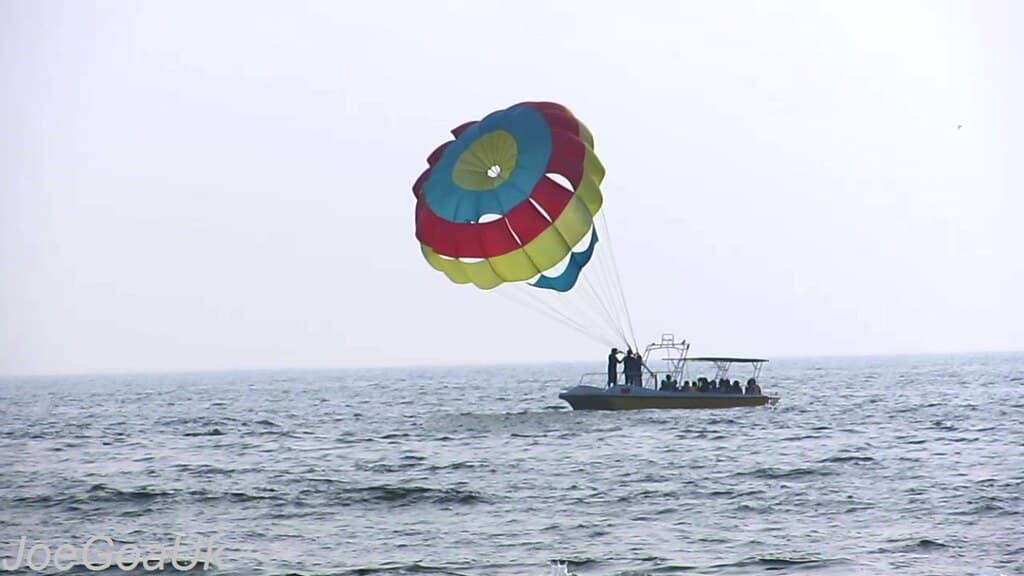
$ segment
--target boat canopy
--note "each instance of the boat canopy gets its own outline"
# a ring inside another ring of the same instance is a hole
[[[710,362],[745,363],[764,363],[770,361],[766,359],[754,358],[721,357],[689,357],[685,360],[692,362],[697,362],[701,361]]]

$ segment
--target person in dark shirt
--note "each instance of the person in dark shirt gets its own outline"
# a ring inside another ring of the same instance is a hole
[[[627,369],[627,372],[631,374],[632,386],[642,386],[642,375],[643,361],[641,355],[637,352],[633,352],[633,359],[631,369]]]
[[[624,362],[620,355],[622,354],[618,349],[613,347],[608,357],[608,386],[611,386],[617,383],[617,365]]]

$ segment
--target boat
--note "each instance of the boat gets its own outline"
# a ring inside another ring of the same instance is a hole
[[[643,354],[644,375],[641,382],[627,385],[621,372],[614,384],[608,383],[608,372],[582,374],[578,384],[560,393],[559,398],[569,403],[573,410],[694,409],[709,409],[776,405],[780,397],[763,393],[757,380],[767,359],[757,358],[706,356],[702,357],[688,357],[689,342],[676,340],[674,334],[663,334],[660,341],[648,345]],[[747,382],[756,385],[747,390],[736,392],[700,391],[693,387],[680,389],[685,382],[722,382],[734,364],[744,365],[752,369],[752,375]],[[667,365],[663,371],[653,371],[651,366],[659,352]],[[703,378],[713,371],[713,377]]]

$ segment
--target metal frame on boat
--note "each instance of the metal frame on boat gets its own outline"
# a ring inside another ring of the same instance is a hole
[[[608,372],[595,372],[582,374],[577,385],[559,394],[559,398],[567,401],[574,410],[680,409],[719,408],[771,405],[777,404],[778,397],[762,393],[747,394],[670,390],[659,390],[659,378],[668,375],[678,384],[688,380],[697,381],[686,376],[690,365],[713,364],[715,371],[714,382],[726,378],[729,370],[733,364],[746,364],[752,367],[754,380],[758,379],[763,366],[769,360],[760,358],[716,357],[688,357],[689,343],[685,341],[676,341],[673,334],[667,333],[661,335],[661,340],[647,345],[642,356],[643,374],[640,385],[624,385],[624,374],[619,373],[617,382],[613,385],[608,384]],[[650,369],[655,353],[661,353],[660,360],[668,363],[665,370],[657,371]],[[601,378],[601,385],[587,384]]]

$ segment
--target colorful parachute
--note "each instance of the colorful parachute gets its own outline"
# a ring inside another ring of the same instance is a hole
[[[481,120],[467,123],[452,130],[455,139],[440,146],[427,159],[429,166],[412,186],[416,199],[416,234],[427,262],[456,283],[470,283],[487,290],[508,282],[532,281],[531,286],[563,292],[570,290],[591,258],[598,239],[593,220],[604,202],[600,187],[606,171],[595,154],[593,138],[588,129],[564,106],[549,102],[523,102],[488,115]]]

